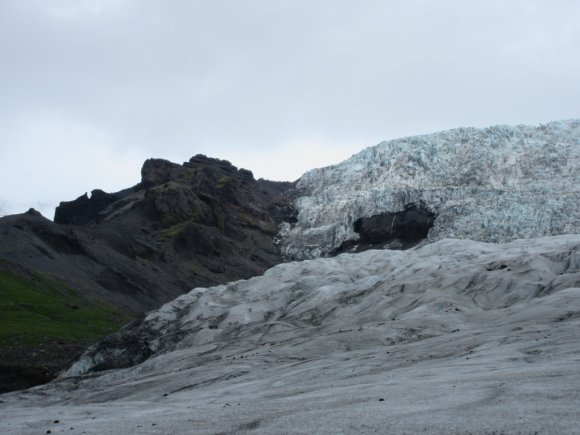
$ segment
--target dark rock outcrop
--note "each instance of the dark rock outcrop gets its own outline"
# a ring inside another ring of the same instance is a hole
[[[107,301],[133,316],[152,309],[194,287],[218,284],[255,275],[282,261],[277,246],[272,243],[281,222],[294,220],[296,213],[286,192],[293,187],[293,183],[255,180],[250,171],[238,168],[227,161],[196,155],[182,165],[159,159],[149,159],[143,164],[141,181],[135,186],[116,193],[107,193],[97,189],[70,202],[61,202],[55,212],[54,223],[34,212],[0,218],[0,257],[55,278],[91,297]]]
[[[85,193],[73,201],[67,202],[61,202],[55,211],[54,222],[58,224],[65,224],[84,225],[90,222],[98,221],[99,213],[108,205],[120,199],[121,195],[107,193],[99,189],[95,189],[91,193],[90,197]]]
[[[392,243],[398,241],[403,245],[411,245],[427,238],[428,232],[432,228],[436,215],[423,206],[419,206],[412,204],[406,207],[403,211],[394,213],[384,213],[368,217],[359,218],[354,224],[354,229],[360,236],[360,242],[372,246],[378,246]]]
[[[142,180],[135,186],[113,194],[94,189],[90,197],[86,194],[70,202],[62,202],[56,209],[54,223],[34,211],[0,218],[0,257],[68,286],[86,297],[112,305],[133,318],[199,286],[205,287],[258,275],[283,260],[273,240],[282,222],[295,220],[295,212],[287,192],[293,188],[293,183],[255,180],[251,171],[237,168],[229,162],[198,155],[181,165],[158,159],[149,159],[143,165]]]
[[[331,256],[344,252],[361,252],[368,249],[408,249],[427,239],[429,231],[434,225],[436,215],[423,205],[409,204],[403,211],[392,213],[384,213],[357,219],[353,225],[353,229],[359,236],[359,240],[349,240],[342,243],[340,247],[331,252]]]

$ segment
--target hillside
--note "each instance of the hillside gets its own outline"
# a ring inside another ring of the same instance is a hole
[[[111,306],[126,319],[137,318],[143,313],[179,296],[193,287],[213,285],[261,274],[270,267],[282,261],[279,251],[273,240],[283,219],[293,221],[295,213],[286,194],[293,184],[255,180],[250,171],[239,169],[228,162],[199,155],[182,165],[152,158],[143,165],[141,180],[136,186],[111,194],[96,190],[73,201],[60,203],[53,223],[33,210],[23,214],[0,218],[0,257],[24,270],[69,289],[79,297]],[[23,336],[22,347],[30,348],[16,321],[12,332]],[[67,360],[60,358],[56,369],[64,369],[76,353]],[[51,361],[43,361],[52,366],[50,373],[56,373]],[[3,286],[0,290],[2,297],[8,290]],[[31,384],[38,383],[31,376]],[[63,343],[70,343],[62,336]]]
[[[32,272],[5,260],[0,260],[0,393],[47,382],[55,377],[90,344],[106,335],[113,333],[129,320],[128,316],[108,304],[88,299],[72,289],[37,273]]]

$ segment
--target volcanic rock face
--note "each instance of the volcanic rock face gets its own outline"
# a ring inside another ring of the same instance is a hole
[[[83,225],[89,222],[96,220],[99,213],[107,206],[120,199],[122,195],[118,194],[110,194],[98,189],[94,189],[91,193],[90,199],[86,193],[79,197],[75,200],[70,202],[63,202],[56,208],[55,212],[54,221],[59,224],[68,224]]]
[[[580,235],[568,235],[495,244],[460,240],[444,240],[405,251],[379,250],[279,265],[267,271],[263,276],[209,288],[197,288],[147,315],[145,319],[116,335],[114,340],[93,347],[58,381],[33,390],[2,396],[0,416],[5,434],[42,433],[57,417],[64,427],[88,433],[237,433],[250,430],[260,433],[505,433],[569,433],[577,431],[580,381],[578,374],[580,311]],[[97,372],[117,367],[130,352],[144,361],[135,367]]]
[[[54,223],[32,210],[24,214],[0,218],[0,261],[23,270],[25,276],[36,276],[88,299],[113,306],[127,319],[131,319],[176,297],[195,286],[208,286],[257,275],[282,261],[279,248],[272,242],[283,220],[295,221],[295,212],[285,192],[293,187],[293,183],[280,183],[254,179],[250,171],[239,169],[228,162],[199,155],[182,165],[156,159],[147,160],[142,168],[142,182],[131,188],[111,194],[96,190],[71,202],[64,202],[57,208]],[[16,382],[5,383],[6,376],[0,378],[0,391],[5,391],[15,385],[35,385],[63,369],[71,361],[64,358],[52,359],[43,349],[51,347],[55,339],[41,338],[42,343],[36,347],[27,345],[26,337],[14,326],[14,343],[8,353],[21,359],[10,364],[18,369],[18,361],[30,362],[35,370],[44,373],[46,367],[50,366],[50,376],[28,376],[26,370],[18,370],[24,375]],[[24,299],[29,312],[45,312],[44,308]],[[63,337],[63,344],[71,345],[76,357],[79,347],[88,343],[69,342]],[[5,367],[3,348],[0,342],[0,366]],[[25,355],[41,355],[46,358],[30,359]],[[2,323],[1,327],[10,328],[12,324]],[[58,314],[52,320],[60,325]]]
[[[282,260],[277,247],[272,241],[284,219],[292,220],[294,211],[285,192],[293,187],[292,183],[280,183],[254,179],[250,171],[239,169],[228,162],[198,155],[181,165],[158,159],[147,160],[143,166],[141,182],[134,187],[112,194],[94,190],[89,198],[86,194],[71,202],[62,202],[56,211],[54,223],[34,213],[10,216],[0,219],[0,257],[63,282],[90,297],[106,301],[133,315],[155,308],[196,285],[212,285],[259,274]]]
[[[289,259],[317,258],[369,243],[357,230],[357,223],[381,215],[385,216],[385,225],[389,226],[389,217],[411,208],[419,208],[435,217],[426,239],[433,241],[448,237],[493,242],[502,242],[524,238],[580,232],[580,120],[553,122],[539,127],[519,126],[515,127],[499,126],[484,129],[464,128],[428,135],[390,141],[368,148],[340,164],[307,172],[298,182],[296,206],[299,212],[297,224],[284,226],[281,247]],[[419,234],[425,229],[425,220],[417,220],[418,228],[407,225],[408,232]],[[387,237],[379,243],[387,244]]]

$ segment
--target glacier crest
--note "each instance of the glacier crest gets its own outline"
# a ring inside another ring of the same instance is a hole
[[[488,242],[507,242],[515,239],[574,233],[580,231],[580,120],[568,120],[537,126],[496,126],[484,129],[462,128],[426,135],[388,141],[366,149],[340,164],[308,171],[298,182],[297,189],[300,194],[294,203],[299,212],[297,222],[284,230],[280,244],[287,258],[298,260],[331,255],[345,243],[354,245],[360,237],[353,227],[356,220],[386,213],[398,213],[411,206],[421,205],[437,216],[427,238],[432,241],[448,238],[469,239]]]

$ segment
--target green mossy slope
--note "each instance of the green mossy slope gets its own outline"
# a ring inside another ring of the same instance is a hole
[[[123,315],[113,307],[83,297],[73,290],[61,284],[35,273],[31,273],[4,260],[0,261],[0,393],[45,382],[56,376],[60,370],[66,367],[75,356],[90,344],[117,330],[130,319]]]

